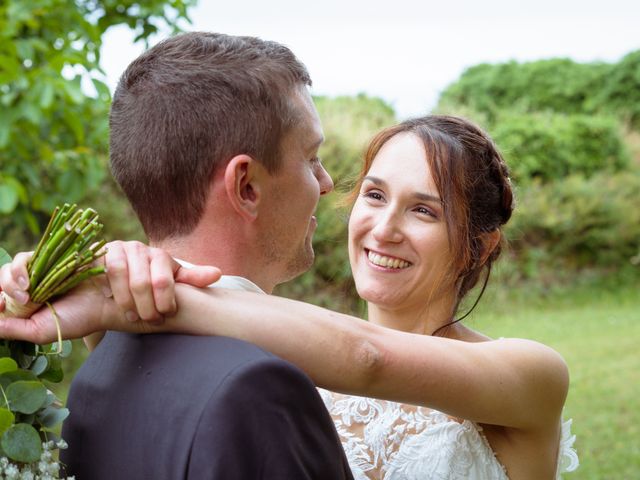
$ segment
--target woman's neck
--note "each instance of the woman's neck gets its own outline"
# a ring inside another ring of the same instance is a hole
[[[454,312],[455,300],[447,298],[443,298],[438,301],[424,302],[419,305],[396,307],[397,306],[389,307],[368,302],[368,320],[372,323],[382,326],[411,333],[430,335],[434,333],[437,329],[451,322]]]

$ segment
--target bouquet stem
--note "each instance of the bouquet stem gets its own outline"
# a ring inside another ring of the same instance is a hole
[[[64,294],[86,279],[104,272],[104,266],[95,266],[94,261],[106,253],[104,249],[105,241],[101,239],[93,243],[103,226],[98,221],[98,213],[90,208],[83,210],[76,205],[65,204],[62,208],[56,207],[47,226],[45,232],[27,266],[29,278],[29,291],[30,301],[25,305],[20,304],[1,291],[7,305],[4,313],[0,313],[0,318],[11,317],[28,318],[44,304],[51,299]]]

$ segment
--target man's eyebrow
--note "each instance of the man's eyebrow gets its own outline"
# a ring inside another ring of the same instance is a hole
[[[320,146],[324,141],[325,140],[324,136],[320,136],[315,142],[308,147],[307,151],[309,152],[313,152],[318,150]]]
[[[431,194],[420,192],[414,192],[413,195],[414,197],[423,201],[434,202],[440,204],[444,203],[439,197]],[[373,183],[382,187],[387,187],[387,183],[382,179],[378,177],[372,176],[364,176],[363,181],[367,180]]]

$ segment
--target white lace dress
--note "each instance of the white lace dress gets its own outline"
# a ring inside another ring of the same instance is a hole
[[[508,480],[504,467],[499,462],[478,425],[467,420],[460,423],[440,412],[424,408],[356,396],[342,395],[319,389],[321,395],[334,421],[355,480]],[[575,470],[578,465],[578,458],[572,446],[575,438],[570,432],[571,419],[563,423],[557,478],[561,473]]]

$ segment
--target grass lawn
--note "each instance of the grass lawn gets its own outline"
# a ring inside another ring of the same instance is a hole
[[[572,432],[578,437],[575,444],[580,460],[580,467],[575,473],[565,475],[565,479],[616,479],[640,479],[640,285],[610,289],[585,289],[558,294],[534,300],[539,295],[533,294],[528,298],[520,293],[516,299],[489,297],[484,299],[468,324],[493,337],[520,337],[534,339],[553,347],[562,354],[569,366],[571,374],[571,385],[565,409],[565,418],[573,418]]]

